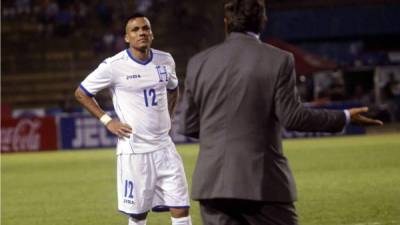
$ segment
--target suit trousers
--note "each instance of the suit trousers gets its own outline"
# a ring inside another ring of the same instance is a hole
[[[291,202],[288,203],[257,201],[234,199],[205,199],[200,201],[200,209],[204,225],[298,225],[298,220],[294,204]]]

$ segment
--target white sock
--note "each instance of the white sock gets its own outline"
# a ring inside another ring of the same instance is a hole
[[[128,225],[146,225],[146,219],[142,220],[138,220],[134,218],[130,217],[129,216]]]
[[[171,217],[172,225],[192,225],[191,217],[190,216],[178,218]]]

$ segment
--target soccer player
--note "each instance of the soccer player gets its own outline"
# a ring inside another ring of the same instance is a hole
[[[171,126],[171,118],[178,96],[178,81],[175,71],[175,62],[169,53],[157,50],[151,48],[153,37],[150,21],[143,14],[136,14],[127,19],[125,30],[125,41],[129,44],[129,48],[105,60],[91,73],[82,82],[75,92],[76,99],[94,116],[98,118],[107,128],[111,132],[118,136],[117,153],[117,175],[118,209],[129,216],[129,225],[142,225],[146,224],[147,213],[151,210],[156,211],[170,211],[173,225],[190,225],[188,188],[182,161],[168,133]],[[93,97],[104,88],[111,90],[113,103],[118,119],[112,118],[100,108]]]

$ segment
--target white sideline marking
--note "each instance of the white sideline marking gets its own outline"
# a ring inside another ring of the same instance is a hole
[[[362,223],[346,224],[342,224],[345,225],[383,225],[382,222],[368,222],[366,223]],[[398,221],[390,221],[387,223],[384,224],[386,225],[400,225],[400,222]]]
[[[349,224],[347,225],[381,225],[381,223],[379,222],[371,222],[373,223],[366,222],[368,223],[363,223]]]

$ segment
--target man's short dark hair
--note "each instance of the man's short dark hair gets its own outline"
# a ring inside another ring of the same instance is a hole
[[[225,18],[227,21],[227,25],[228,33],[233,32],[244,32],[248,31],[256,33],[260,33],[264,27],[267,19],[266,16],[265,5],[264,0],[225,0],[224,5],[225,14]]]
[[[140,13],[135,13],[131,15],[127,17],[126,17],[125,21],[125,25],[128,24],[129,21],[137,18],[146,17],[144,14]]]

